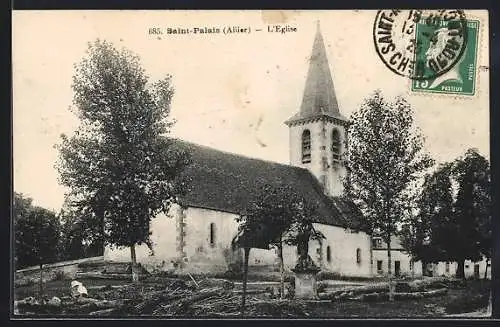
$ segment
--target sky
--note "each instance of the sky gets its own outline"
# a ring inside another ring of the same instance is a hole
[[[376,11],[343,11],[46,11],[13,11],[13,144],[14,190],[34,199],[35,204],[58,211],[63,203],[66,189],[58,183],[58,171],[53,167],[59,155],[54,145],[59,143],[62,132],[71,135],[80,123],[69,109],[72,104],[71,80],[74,73],[74,66],[84,58],[88,43],[100,38],[110,41],[118,48],[125,47],[138,55],[152,82],[172,74],[175,91],[170,113],[177,122],[172,131],[172,135],[189,141],[252,157],[284,163],[289,161],[289,134],[284,122],[299,110],[317,21],[321,27],[341,113],[348,118],[377,88],[389,99],[399,95],[405,96],[414,109],[415,121],[425,138],[425,149],[439,162],[453,160],[473,146],[489,158],[489,75],[487,11],[465,11],[467,17],[480,20],[481,31],[478,54],[476,95],[465,97],[446,95],[414,94],[409,89],[409,79],[395,74],[385,66],[376,52],[372,34]],[[250,27],[250,33],[235,34],[155,35],[147,33],[151,27],[159,27],[166,33],[166,28],[223,27],[229,26]],[[296,28],[296,32],[270,33],[267,27],[277,25]]]

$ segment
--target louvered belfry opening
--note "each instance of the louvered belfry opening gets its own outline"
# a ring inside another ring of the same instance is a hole
[[[302,134],[302,163],[310,163],[311,161],[311,134],[309,130],[304,130]]]
[[[337,165],[340,161],[341,146],[339,130],[335,129],[332,132],[331,148],[332,152],[332,162]]]

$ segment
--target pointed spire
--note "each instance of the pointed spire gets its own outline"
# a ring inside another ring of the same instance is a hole
[[[322,35],[320,29],[320,23],[318,19],[316,34],[314,40],[312,51],[309,62],[309,66],[300,112],[293,117],[290,121],[305,119],[324,115],[332,117],[341,118],[334,88],[332,77],[329,66],[325,47]]]

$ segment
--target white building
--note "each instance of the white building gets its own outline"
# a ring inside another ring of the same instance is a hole
[[[455,262],[446,262],[430,263],[423,265],[421,261],[412,262],[411,257],[408,252],[404,250],[398,237],[394,236],[391,239],[391,269],[393,276],[398,277],[440,276],[455,277],[458,264]],[[373,237],[372,251],[373,253],[373,270],[374,276],[386,276],[388,272],[388,261],[387,244],[379,237]],[[465,261],[464,273],[466,278],[484,279],[486,271],[486,278],[491,279],[491,263],[486,261],[485,257],[481,261],[475,262],[468,260]]]
[[[422,264],[421,262],[412,262],[410,255],[406,252],[402,246],[399,238],[395,236],[391,236],[391,271],[394,277],[404,277],[421,276],[423,275]],[[373,237],[372,251],[373,253],[373,272],[375,276],[385,276],[388,272],[388,247],[381,237]]]

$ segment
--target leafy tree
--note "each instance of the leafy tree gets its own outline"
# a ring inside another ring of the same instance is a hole
[[[414,263],[420,260],[419,256],[421,252],[421,249],[424,245],[424,241],[427,229],[424,226],[424,222],[422,222],[419,215],[415,213],[415,209],[409,209],[403,217],[403,221],[401,225],[401,229],[399,233],[401,245],[405,252],[409,254],[410,258],[410,266],[412,271],[412,275],[414,275]],[[425,263],[422,263],[422,266],[425,267]]]
[[[463,157],[457,158],[454,162],[442,164],[435,172],[426,176],[418,203],[418,210],[417,219],[407,222],[404,229],[407,248],[417,259],[424,262],[456,261],[458,265],[456,274],[457,278],[464,278],[464,261],[468,259],[475,261],[480,259],[483,254],[487,259],[491,258],[492,238],[491,213],[490,174],[488,161],[475,150],[469,149]],[[415,232],[411,235],[407,233],[410,229]]]
[[[96,226],[92,225],[94,222],[91,217],[85,217],[79,212],[71,208],[67,209],[62,209],[59,215],[61,222],[64,237],[61,239],[60,252],[65,260],[70,260],[103,255],[104,245],[102,237],[102,223],[98,223]]]
[[[409,207],[411,200],[410,188],[416,181],[420,173],[425,169],[431,166],[432,160],[423,150],[423,138],[414,125],[412,110],[409,104],[401,97],[396,98],[395,102],[388,102],[382,96],[380,91],[376,91],[352,116],[349,131],[349,154],[346,164],[349,178],[345,188],[349,196],[353,199],[363,212],[367,220],[370,233],[379,233],[387,244],[388,264],[388,276],[390,287],[390,298],[393,299],[393,288],[391,282],[391,235],[396,234],[398,224]]]
[[[20,221],[22,225],[29,212],[33,209],[32,200],[31,198],[23,196],[23,195],[14,191],[14,196],[12,200],[12,209],[13,219],[15,238],[14,258],[15,264],[16,269],[22,268],[30,265],[33,261],[30,257],[32,253],[30,249],[24,248],[22,243],[23,231],[21,230]]]
[[[20,194],[15,192],[13,200],[13,214],[15,238],[15,254],[16,268],[21,268],[33,265],[39,265],[55,261],[60,258],[57,245],[59,241],[60,223],[58,218],[52,211],[33,205],[33,200]]]
[[[317,214],[317,206],[308,202],[299,195],[295,190],[290,187],[285,185],[275,186],[265,184],[261,191],[249,202],[244,212],[237,219],[239,226],[239,236],[236,242],[245,249],[244,274],[244,294],[242,298],[242,312],[244,311],[245,299],[246,282],[248,270],[248,256],[251,248],[266,248],[273,247],[277,249],[280,262],[281,281],[280,284],[280,293],[283,298],[284,294],[284,277],[283,244],[296,245],[306,236],[308,240],[322,238],[322,234],[314,230],[313,226],[313,222]]]
[[[28,197],[26,197],[22,194],[20,193],[14,192],[12,211],[13,209],[13,216],[14,220],[16,220],[22,217],[25,217],[29,211],[33,209],[32,199]]]
[[[107,245],[130,248],[133,281],[138,281],[135,245],[146,244],[152,249],[149,229],[151,219],[162,211],[167,211],[183,189],[182,183],[177,183],[177,178],[187,162],[187,155],[172,146],[173,140],[166,137],[173,123],[168,118],[173,91],[170,76],[151,85],[137,56],[124,49],[120,51],[106,41],[97,40],[89,45],[86,57],[76,67],[72,85],[74,92],[74,110],[82,124],[73,136],[62,135],[62,142],[57,146],[60,152],[60,159],[57,165],[62,183],[71,189],[70,195],[75,209],[90,222],[96,233],[101,233]]]
[[[433,263],[449,259],[446,250],[447,246],[445,236],[452,231],[453,227],[452,223],[453,215],[453,201],[451,177],[451,170],[452,168],[450,164],[443,164],[434,172],[426,175],[422,186],[422,190],[417,200],[417,214],[408,216],[409,219],[404,221],[401,234],[403,241],[403,245],[407,251],[411,254],[414,261],[420,260],[425,268],[426,263],[433,262]]]
[[[83,237],[81,229],[77,227],[79,227],[77,219],[75,215],[70,211],[63,209],[60,210],[59,217],[61,224],[62,234],[65,236],[61,238],[60,247],[63,260],[72,260],[82,258],[85,256],[84,254]]]
[[[488,267],[491,263],[493,243],[493,229],[491,213],[482,216],[479,221],[479,225],[480,241],[479,245],[481,254],[485,257],[486,261],[486,266],[484,274],[484,279],[488,278],[487,277],[488,271]],[[488,204],[484,207],[488,209],[486,210],[491,210],[491,196],[487,196]]]
[[[453,223],[453,234],[448,234],[449,240],[449,246],[447,249],[450,258],[458,262],[457,274],[457,278],[465,278],[464,267],[466,259],[476,261],[481,259],[481,254],[491,257],[491,218],[490,210],[491,204],[490,175],[489,162],[475,149],[468,149],[464,156],[454,161],[454,174],[458,187],[455,204],[455,213]]]
[[[26,212],[26,215],[18,216],[16,220],[16,255],[20,266],[39,265],[40,269],[39,294],[41,298],[43,292],[43,265],[49,263],[57,261],[58,257],[58,245],[60,237],[60,224],[58,218],[52,211],[38,207],[33,207]]]

